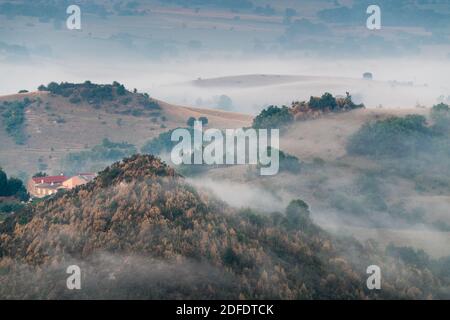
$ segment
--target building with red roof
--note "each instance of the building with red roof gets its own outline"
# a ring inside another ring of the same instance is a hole
[[[52,176],[34,177],[29,180],[27,184],[27,189],[32,197],[41,198],[51,195],[56,194],[58,190],[65,189],[71,189],[76,187],[87,183],[93,180],[97,175],[93,173],[81,173],[75,176],[69,177],[62,174],[57,176]]]
[[[63,182],[69,178],[62,174],[61,175],[55,176],[34,177],[29,180],[27,184],[27,189],[31,196],[34,197],[41,198],[50,195],[55,194],[58,190],[58,188],[62,186]]]

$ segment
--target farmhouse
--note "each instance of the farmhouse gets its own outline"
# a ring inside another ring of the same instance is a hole
[[[96,175],[92,173],[81,173],[68,179],[63,182],[62,184],[65,189],[71,189],[76,187],[80,185],[83,185],[91,181],[95,178]]]
[[[92,173],[80,173],[80,174],[70,177],[65,176],[62,174],[58,176],[54,176],[34,177],[29,180],[27,184],[27,189],[32,197],[41,198],[51,195],[56,194],[60,190],[69,190],[78,186],[85,184],[94,179],[96,175]]]
[[[63,182],[69,178],[62,174],[57,176],[34,177],[29,180],[27,184],[27,189],[31,196],[41,198],[53,194],[57,192],[58,187],[62,186]]]

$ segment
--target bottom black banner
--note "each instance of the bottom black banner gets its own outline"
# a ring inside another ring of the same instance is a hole
[[[304,317],[337,316],[354,317],[359,319],[368,317],[405,316],[413,315],[417,316],[421,314],[429,316],[433,312],[448,310],[450,306],[449,301],[231,301],[124,301],[105,301],[4,301],[0,302],[2,313],[9,311],[16,315],[25,312],[30,312],[35,316],[39,315],[61,319],[72,318],[99,317],[112,316],[122,318],[137,317],[147,319],[299,319]]]

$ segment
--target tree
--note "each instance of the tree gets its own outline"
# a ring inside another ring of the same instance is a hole
[[[32,177],[34,178],[39,177],[45,177],[48,175],[44,172],[39,172],[35,173]]]
[[[21,180],[16,178],[10,178],[8,179],[7,175],[0,167],[0,196],[13,196],[20,199],[24,201],[28,200],[29,197],[27,192]]]
[[[10,196],[14,196],[19,199],[24,201],[28,200],[29,197],[27,192],[21,180],[16,178],[10,178],[8,181],[8,195]]]
[[[126,94],[126,89],[123,84],[121,84],[117,83],[116,86],[117,90],[116,88],[117,91],[116,91],[118,95],[122,96]]]
[[[408,115],[404,117],[393,117],[383,120],[379,120],[374,123],[370,122],[365,124],[353,135],[350,138],[347,145],[347,150],[350,154],[379,157],[405,157],[413,155],[420,151],[425,151],[431,147],[433,132],[426,124],[426,118],[421,115]]]
[[[229,110],[232,109],[233,105],[231,98],[226,95],[221,95],[218,100],[217,105],[220,108],[225,110]]]
[[[302,200],[298,199],[290,202],[290,203],[286,209],[286,215],[287,221],[289,226],[293,228],[299,228],[303,230],[307,230],[312,224],[310,217],[310,212],[308,204]]]
[[[253,128],[257,129],[274,128],[279,128],[293,121],[293,116],[289,110],[286,106],[280,107],[274,106],[270,106],[261,112],[253,121]]]
[[[187,125],[190,127],[193,127],[195,123],[196,119],[197,118],[191,117],[189,117],[187,121]]]
[[[7,196],[8,192],[8,182],[6,173],[0,168],[0,196]]]
[[[337,102],[335,98],[329,93],[328,92],[323,94],[321,98],[315,97],[311,97],[309,102],[309,106],[313,109],[323,110],[324,109],[329,108],[330,110],[334,110],[337,106]]]
[[[207,125],[208,123],[208,118],[203,116],[201,118],[200,116],[198,120],[203,123],[201,124],[203,125]]]
[[[447,104],[441,103],[440,104],[434,105],[431,111],[431,117],[434,123],[433,128],[434,131],[439,134],[445,134],[449,132],[450,132],[450,108]]]

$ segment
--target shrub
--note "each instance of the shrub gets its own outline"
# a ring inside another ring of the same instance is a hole
[[[357,132],[350,138],[347,146],[347,150],[350,154],[361,155],[368,155],[378,157],[384,156],[389,157],[405,157],[424,149],[432,136],[432,132],[426,125],[426,118],[420,115],[409,115],[403,118],[394,117],[384,120],[380,120],[373,123],[367,123]]]
[[[3,120],[3,124],[9,136],[11,136],[15,140],[16,144],[24,144],[26,141],[26,136],[24,132],[25,118],[25,109],[32,102],[27,98],[22,101],[5,102],[2,108],[6,109],[2,114]]]
[[[310,217],[310,212],[308,204],[302,200],[298,199],[290,202],[290,203],[286,209],[287,228],[292,229],[299,229],[305,231],[309,230],[312,225],[312,221]]]
[[[278,150],[279,156],[279,171],[281,172],[286,171],[292,173],[299,173],[301,170],[301,164],[300,160],[296,157],[280,150]],[[267,150],[268,150],[268,154],[270,154],[275,151],[277,150],[271,147],[268,147]],[[258,168],[262,165],[258,164]]]
[[[226,95],[222,95],[218,98],[217,105],[218,107],[225,110],[229,110],[233,108],[233,103],[231,98]]]
[[[309,103],[310,108],[318,110],[323,110],[328,108],[328,109],[332,110],[336,109],[337,105],[337,102],[335,98],[329,93],[324,93],[321,98],[315,97],[311,97]]]
[[[197,118],[192,117],[189,117],[186,123],[189,127],[193,127],[195,123],[196,119]]]
[[[8,179],[8,178],[5,172],[0,168],[0,196],[11,196],[23,201],[27,201],[29,197],[27,192],[24,186],[22,181],[20,179],[12,177]]]
[[[272,105],[262,111],[253,121],[252,127],[256,129],[269,128],[280,128],[292,122],[293,120],[293,116],[289,110],[286,106],[278,107]]]
[[[203,116],[201,117],[199,117],[198,121],[200,121],[204,126],[208,124],[208,118]]]
[[[434,122],[433,129],[436,133],[441,134],[445,134],[450,132],[450,108],[447,104],[441,103],[440,104],[433,106],[433,107],[430,114],[433,121]]]

